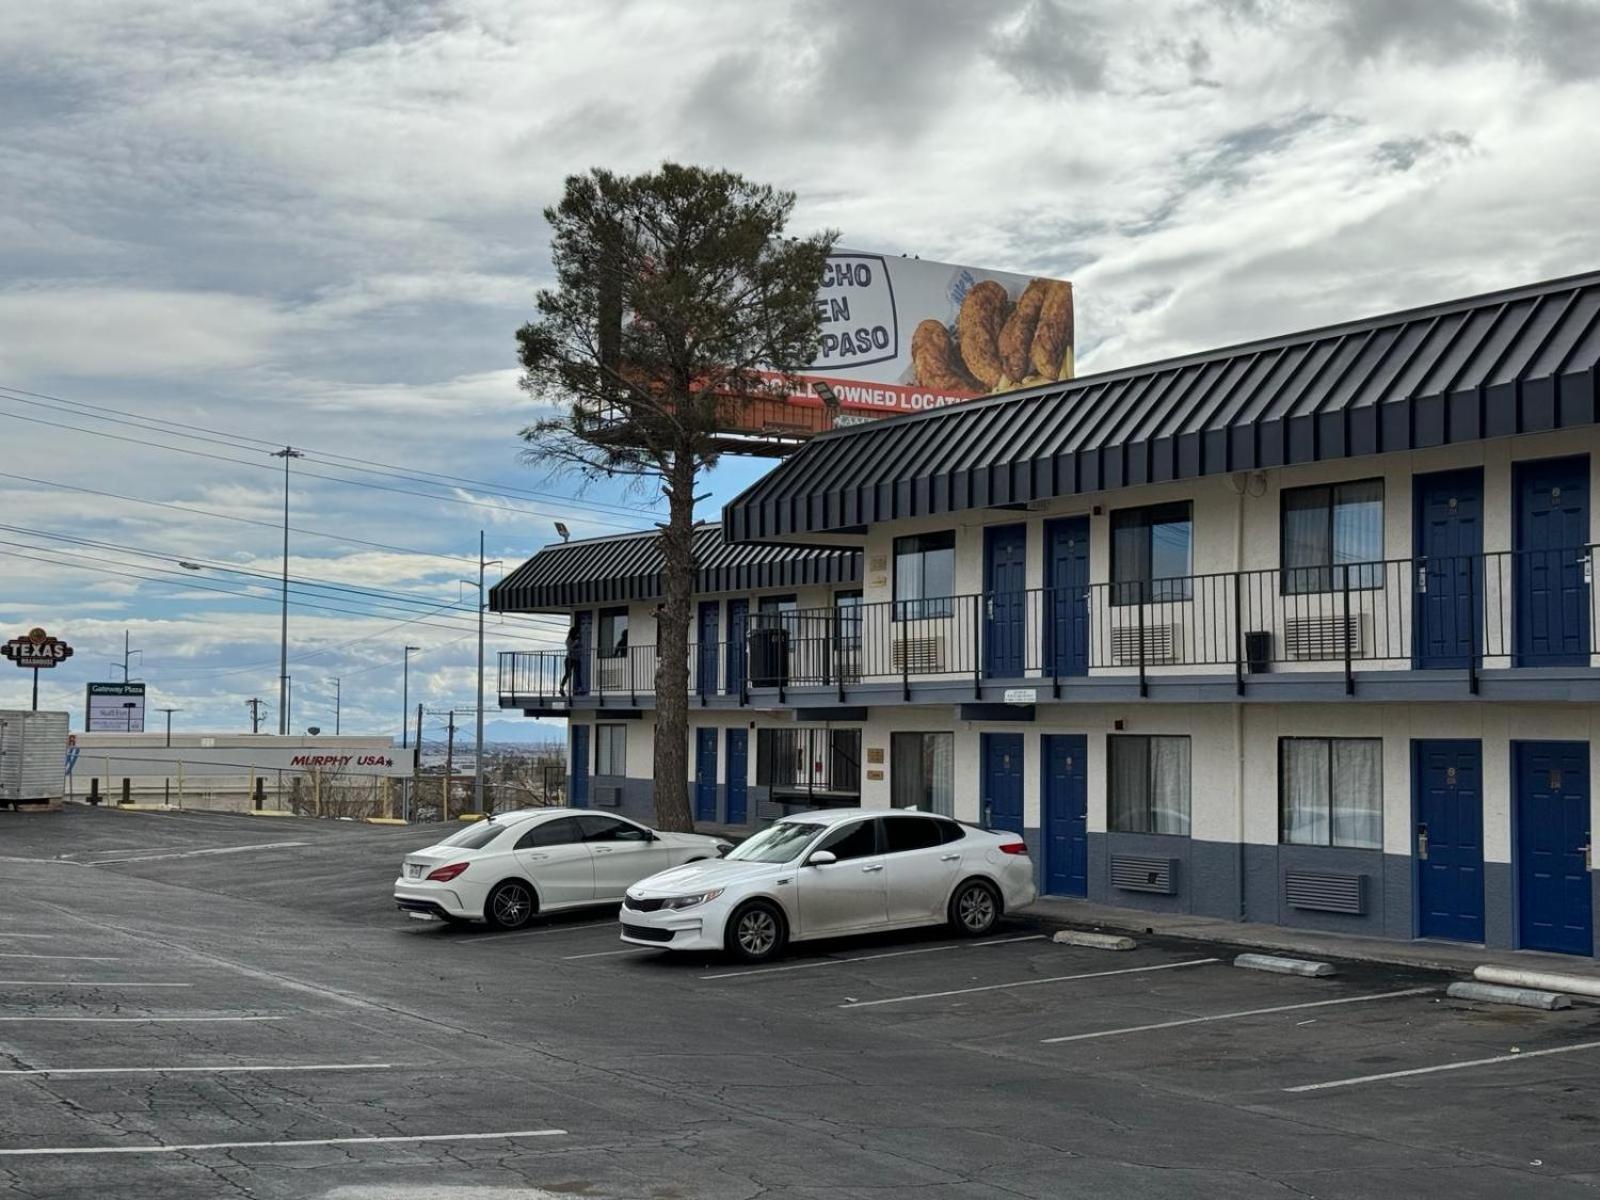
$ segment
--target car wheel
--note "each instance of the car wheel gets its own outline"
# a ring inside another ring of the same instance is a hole
[[[1001,910],[1001,902],[995,889],[984,880],[969,880],[958,888],[951,900],[949,908],[949,921],[958,934],[974,937],[982,936],[990,932],[999,918]]]
[[[509,930],[522,928],[529,923],[537,910],[537,904],[531,888],[519,880],[509,880],[497,886],[488,897],[485,907],[485,919],[494,928]]]
[[[766,901],[752,901],[736,910],[729,920],[725,936],[725,949],[742,962],[760,963],[771,959],[781,953],[786,937],[783,916],[776,906]]]

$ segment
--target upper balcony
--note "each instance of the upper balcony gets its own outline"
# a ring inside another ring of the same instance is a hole
[[[1188,701],[1375,699],[1600,699],[1600,657],[1595,654],[1596,601],[1592,582],[1595,547],[1396,560],[1310,568],[1262,570],[1091,584],[1076,588],[910,599],[751,616],[746,638],[690,648],[690,694],[704,705],[811,708],[907,703],[1003,705],[1141,699]],[[614,657],[575,663],[571,702],[560,700],[563,654],[502,654],[500,704],[535,711],[654,705],[655,647],[641,645]],[[1006,715],[1000,707],[969,716]]]

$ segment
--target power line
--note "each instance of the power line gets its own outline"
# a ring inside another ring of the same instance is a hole
[[[22,402],[49,401],[37,407],[68,406],[54,410],[141,428],[154,424],[170,427],[182,436],[240,449],[239,441],[276,449],[279,443],[236,432],[224,431],[91,403],[0,384],[0,393],[13,393],[8,398]],[[442,480],[513,498],[522,497],[569,502],[572,498],[538,490],[384,463],[302,447],[309,454],[329,461],[325,464],[376,474],[405,478]],[[588,500],[588,505],[627,515],[638,511],[635,507]],[[191,430],[228,440],[220,441],[195,434]],[[118,420],[114,417],[94,414],[113,414],[132,420]]]

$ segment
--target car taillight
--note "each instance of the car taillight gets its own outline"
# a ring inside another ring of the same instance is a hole
[[[1027,856],[1028,852],[1026,844],[1022,842],[1002,844],[1000,849],[1004,854]]]
[[[470,865],[466,862],[459,862],[438,868],[428,874],[425,878],[430,881],[447,882],[452,880],[464,872]]]

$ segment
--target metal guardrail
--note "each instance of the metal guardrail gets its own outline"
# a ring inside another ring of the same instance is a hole
[[[690,646],[690,694],[748,697],[750,689],[801,687],[838,689],[841,699],[850,684],[900,682],[908,699],[910,680],[971,681],[975,694],[990,681],[1048,681],[1059,695],[1061,681],[1084,676],[1136,675],[1143,691],[1148,677],[1197,669],[1232,672],[1240,688],[1249,674],[1335,667],[1351,690],[1356,667],[1463,671],[1475,691],[1478,671],[1486,667],[1590,666],[1597,620],[1592,547],[1566,549],[1410,559],[1095,583],[1074,587],[893,601],[750,615],[748,645]],[[591,691],[601,697],[653,693],[655,647],[632,647],[622,657],[591,662]],[[548,696],[561,670],[562,654],[514,652],[501,655],[501,696]]]

